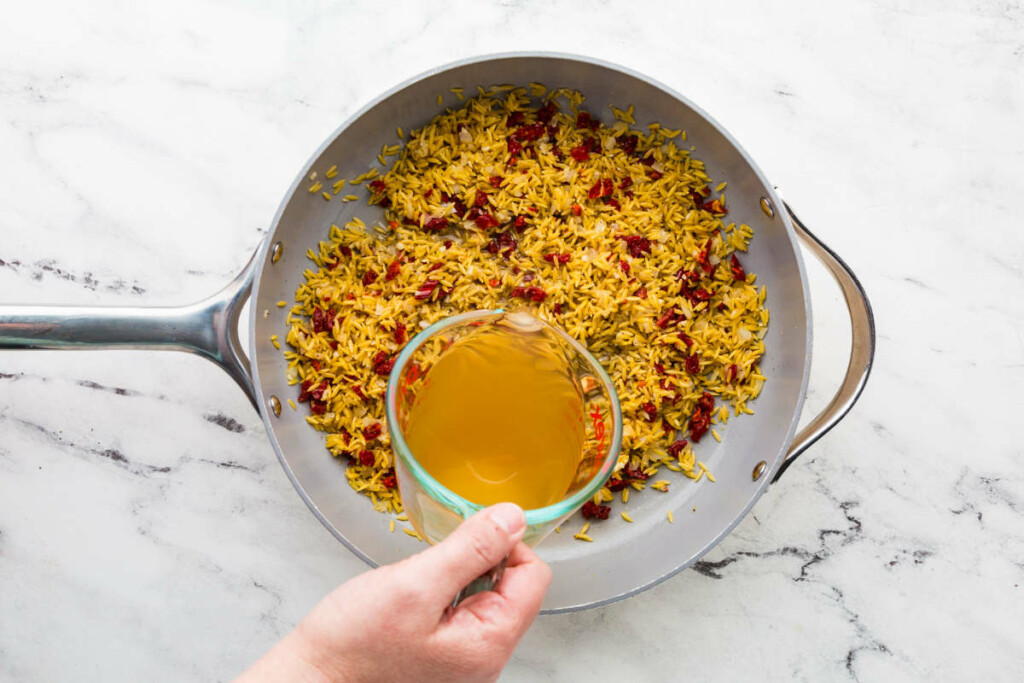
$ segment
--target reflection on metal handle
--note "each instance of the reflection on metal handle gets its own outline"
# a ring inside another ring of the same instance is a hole
[[[475,579],[457,594],[451,604],[452,609],[456,607],[463,601],[469,597],[478,593],[494,590],[501,579],[507,564],[508,556],[505,556],[498,565],[489,571]]]
[[[800,240],[827,268],[842,290],[850,316],[852,337],[851,353],[846,374],[837,392],[825,409],[796,435],[784,460],[772,482],[776,481],[796,458],[832,428],[851,410],[864,388],[871,370],[875,348],[875,330],[873,314],[866,293],[854,274],[842,259],[812,234],[798,218],[790,207],[785,205]]]
[[[238,325],[242,307],[250,295],[256,259],[255,255],[240,274],[221,291],[197,303],[178,307],[84,307],[62,306],[0,306],[0,349],[125,349],[178,350],[197,354],[218,364],[241,386],[255,407],[256,399],[249,363],[238,336]]]

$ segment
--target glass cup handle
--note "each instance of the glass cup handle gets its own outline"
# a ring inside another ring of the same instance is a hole
[[[507,564],[508,556],[505,556],[499,564],[487,572],[472,581],[456,595],[451,604],[451,608],[457,607],[462,601],[471,596],[482,592],[494,590],[501,579]]]

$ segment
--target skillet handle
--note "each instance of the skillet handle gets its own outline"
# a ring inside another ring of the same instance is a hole
[[[249,362],[239,338],[238,327],[241,311],[251,292],[256,263],[255,254],[239,275],[218,293],[191,305],[172,307],[0,306],[0,349],[42,349],[59,350],[114,349],[173,350],[197,354],[217,364],[235,380],[258,410],[256,395]]]
[[[865,386],[872,367],[875,350],[875,327],[872,309],[864,289],[850,268],[842,259],[810,232],[786,203],[785,207],[791,219],[799,239],[827,268],[842,290],[850,316],[852,337],[851,353],[846,374],[836,394],[822,412],[816,416],[794,438],[787,454],[773,480],[777,481],[795,459],[837,424],[849,412],[860,396]]]

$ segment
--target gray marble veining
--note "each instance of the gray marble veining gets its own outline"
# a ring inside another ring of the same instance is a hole
[[[1024,238],[1019,198],[1024,195],[1024,7],[1018,2],[726,3],[591,3],[583,13],[569,2],[327,3],[72,3],[61,1],[8,8],[0,38],[0,301],[38,303],[155,305],[187,302],[215,291],[241,268],[257,244],[298,167],[340,121],[382,90],[430,66],[486,52],[541,48],[597,56],[645,72],[688,95],[730,129],[814,231],[851,264],[872,296],[880,336],[875,372],[856,411],[798,462],[724,542],[688,571],[632,599],[588,612],[540,618],[505,671],[507,681],[566,680],[1019,680],[1024,669],[1024,451],[1014,436],[1024,375]],[[202,360],[172,353],[1,353],[0,361],[0,678],[11,680],[229,680],[281,636],[333,585],[365,569],[306,510],[273,457],[257,416],[229,378]],[[838,292],[819,267],[809,264],[815,319],[815,360],[805,418],[825,404],[845,365],[848,342]]]

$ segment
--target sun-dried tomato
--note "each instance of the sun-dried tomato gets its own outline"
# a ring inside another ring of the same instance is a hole
[[[731,383],[735,381],[738,375],[738,366],[735,364],[731,364],[728,369],[727,381]]]
[[[498,176],[493,176],[489,178],[489,184],[496,188],[499,187],[503,179],[502,177]]]
[[[452,240],[445,240],[443,244],[443,245],[446,250],[451,248],[453,244]]]
[[[508,249],[515,250],[519,242],[514,238],[510,232],[504,232],[497,236],[497,243],[500,249],[504,250]]]
[[[323,400],[324,394],[330,386],[329,380],[323,379],[317,386],[309,391],[310,396],[314,399],[319,400]]]
[[[622,472],[627,479],[637,481],[645,481],[651,476],[639,468],[633,468],[627,464],[623,469]]]
[[[385,180],[377,178],[379,179],[374,180],[369,183],[369,187],[373,192],[378,193],[382,193],[386,189]]]
[[[321,365],[319,361],[315,359],[311,359],[311,364],[314,369],[318,372],[321,371]]]
[[[524,274],[522,279],[524,283],[526,282],[530,282],[536,279],[536,274],[531,272],[528,272]]]
[[[588,146],[589,150],[592,154],[600,154],[602,151],[602,144],[599,138],[595,137],[590,137],[585,140],[585,142]]]
[[[700,361],[697,354],[692,354],[685,357],[684,363],[686,371],[690,374],[698,374],[700,370]]]
[[[539,287],[535,286],[528,287],[515,287],[512,291],[511,296],[514,298],[524,298],[538,303],[544,301],[547,295],[545,291]]]
[[[528,124],[521,126],[513,133],[513,137],[520,142],[534,141],[540,139],[546,133],[544,123],[538,122],[532,124]]]
[[[434,272],[442,268],[443,268],[444,264],[443,262],[434,262],[436,263],[432,264],[428,270],[428,272]]]
[[[641,236],[632,235],[618,237],[618,239],[625,241],[627,246],[628,251],[633,258],[638,258],[645,254],[651,254],[651,241]]]
[[[358,455],[358,460],[360,465],[365,466],[371,466],[375,464],[375,456],[373,452],[369,450],[361,450]]]
[[[351,440],[351,434],[346,428],[342,428],[340,432],[344,443],[347,447]]]
[[[714,397],[708,392],[704,392],[699,400],[689,421],[690,438],[697,443],[709,429],[711,412],[714,407]]]
[[[364,274],[362,279],[362,283],[364,286],[368,286],[377,280],[378,275],[373,269],[368,269]]]
[[[663,374],[665,373],[665,369],[664,364],[660,363],[654,363],[653,365],[655,372],[659,374]]]
[[[332,349],[336,351],[338,346],[338,342],[336,340],[332,340],[328,343]]]
[[[641,286],[635,293],[636,296],[641,299],[646,299],[648,295],[647,290],[645,286]]]
[[[692,339],[686,334],[681,334],[681,339],[685,346],[688,348],[692,347],[694,343]]]
[[[597,504],[592,500],[584,504],[581,510],[583,517],[588,520],[592,519],[607,520],[611,510],[611,506]]]
[[[582,212],[582,207],[578,204],[573,204],[571,207],[571,211],[574,216],[580,216]]]
[[[375,374],[386,377],[390,374],[395,364],[395,359],[389,358],[386,353],[382,351],[375,356],[373,367]]]
[[[536,114],[537,120],[546,125],[552,120],[557,111],[557,105],[551,100],[549,100],[537,110]]]
[[[577,115],[576,128],[579,129],[597,130],[600,126],[600,122],[592,117],[590,113],[585,111],[580,111]]]
[[[630,272],[630,264],[624,260],[619,260],[619,264],[622,271],[627,274]]]
[[[313,310],[312,319],[313,332],[316,334],[332,330],[334,314],[318,307]]]
[[[623,152],[627,155],[635,154],[639,140],[636,135],[621,135],[616,138],[616,140]]]
[[[382,477],[381,482],[384,487],[388,490],[394,490],[397,486],[397,479],[394,474],[390,474]]]
[[[553,309],[553,313],[556,315],[561,315],[562,311],[562,303],[558,303],[554,305]]]
[[[352,389],[353,393],[364,402],[369,400],[362,390],[358,385],[352,385]]]
[[[476,226],[482,229],[487,229],[499,226],[498,220],[492,215],[488,213],[483,213],[476,217],[475,222]]]
[[[611,477],[608,481],[606,485],[611,492],[617,492],[625,488],[628,484],[628,482],[622,479],[614,477]]]
[[[557,256],[557,260],[559,264],[563,265],[568,263],[571,259],[571,253],[564,253]]]
[[[713,237],[708,239],[696,258],[697,261],[705,272],[710,273],[713,268],[708,259],[712,249]]]
[[[677,314],[676,309],[672,308],[667,311],[656,321],[656,325],[660,328],[663,329],[677,318]]]
[[[611,197],[605,197],[603,200],[606,204],[617,210],[621,210],[621,204],[615,199]]]
[[[342,255],[349,258],[352,254],[351,248],[344,245],[339,246],[339,251]]]
[[[657,416],[657,408],[652,404],[654,403],[646,402],[639,407],[645,413],[645,419],[649,422],[654,422]]]
[[[525,114],[521,111],[515,111],[508,116],[506,120],[506,126],[510,128],[517,126],[523,123],[525,119]]]
[[[439,283],[437,280],[427,279],[418,289],[413,297],[418,300],[424,300],[429,299],[437,287]]]
[[[522,215],[518,215],[514,220],[513,224],[513,228],[520,231],[526,227],[526,217]]]
[[[365,442],[369,442],[375,440],[382,434],[382,427],[379,422],[375,422],[365,427],[362,431]]]
[[[391,281],[399,274],[402,263],[401,258],[397,258],[388,265],[385,277],[385,281]]]
[[[650,166],[654,164],[655,160],[653,153],[650,153],[640,159],[640,163],[646,166]]]
[[[395,343],[400,346],[405,343],[406,339],[407,329],[404,323],[399,322],[396,325],[395,329],[393,333],[393,338]]]
[[[474,205],[479,207],[484,205],[487,203],[488,195],[481,191],[477,191],[474,200]]]
[[[590,153],[587,145],[579,145],[570,149],[570,153],[573,159],[580,162],[585,161],[590,159]]]
[[[734,280],[741,281],[745,281],[746,277],[746,273],[735,254],[732,254],[730,258],[730,265]]]
[[[631,176],[627,176],[619,183],[618,188],[624,190],[625,190],[631,187],[633,183]]]
[[[714,213],[723,215],[727,215],[728,212],[726,208],[722,205],[720,200],[716,198],[716,199],[704,203],[704,207],[705,209]]]
[[[602,192],[602,184],[599,179],[588,191],[588,198],[593,199],[600,197]]]
[[[310,409],[313,414],[320,415],[326,413],[326,404],[324,401],[315,399],[310,399]]]
[[[491,239],[488,243],[484,248],[486,252],[493,254],[497,254],[499,250],[498,244],[495,239]]]
[[[507,141],[508,152],[512,155],[513,159],[519,155],[522,151],[522,145],[516,140],[511,137],[509,137]]]
[[[491,288],[495,288],[498,287],[501,283],[500,279],[492,278],[488,280],[488,284]]]
[[[647,176],[652,180],[658,180],[664,177],[662,173],[655,170],[650,170]]]
[[[312,387],[312,379],[306,379],[301,383],[300,392],[298,398],[297,397],[298,402],[306,402],[310,397],[309,389]]]

